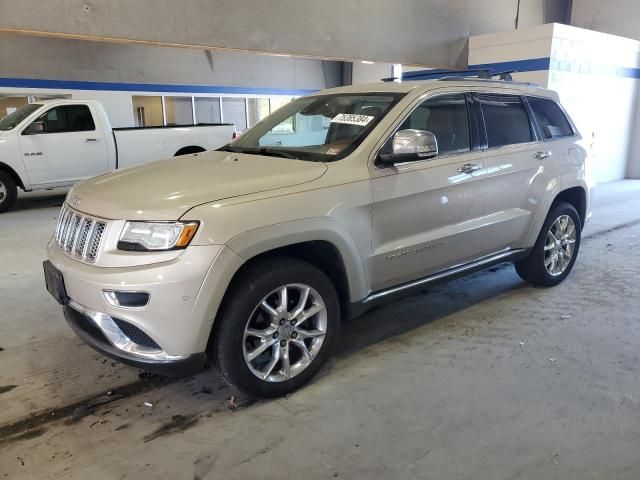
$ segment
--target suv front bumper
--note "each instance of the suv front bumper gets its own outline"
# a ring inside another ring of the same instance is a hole
[[[165,262],[127,267],[103,267],[78,261],[64,252],[52,240],[47,249],[49,261],[61,274],[65,291],[64,312],[66,320],[77,334],[92,347],[110,357],[145,370],[172,375],[193,373],[205,363],[205,352],[217,309],[231,277],[242,260],[228,247],[213,245],[188,247],[178,256]],[[145,292],[149,294],[149,302],[140,308],[122,307],[109,302],[104,291],[133,292]]]
[[[207,361],[205,353],[201,353],[182,356],[169,356],[165,354],[155,355],[150,353],[143,357],[138,354],[130,353],[112,344],[101,327],[93,320],[96,314],[111,318],[98,312],[89,312],[74,301],[63,307],[64,315],[66,320],[77,336],[90,346],[99,352],[113,359],[137,368],[150,372],[173,377],[186,376],[195,374],[202,370]]]

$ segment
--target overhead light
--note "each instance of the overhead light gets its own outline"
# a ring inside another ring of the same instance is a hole
[[[362,60],[361,63],[366,64],[374,64],[374,62],[372,61]]]

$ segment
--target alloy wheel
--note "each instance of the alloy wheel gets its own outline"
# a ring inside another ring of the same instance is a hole
[[[0,181],[0,203],[5,200],[8,194],[7,188],[4,183]]]
[[[576,240],[576,230],[574,221],[569,215],[560,215],[553,223],[548,231],[544,249],[544,261],[545,267],[548,273],[553,276],[558,276],[564,273],[570,263],[574,253],[574,247]]]
[[[322,347],[327,330],[327,311],[325,303],[319,293],[308,285],[300,284],[288,284],[279,287],[265,296],[255,308],[246,324],[243,339],[243,353],[246,364],[251,372],[263,381],[272,382],[281,382],[289,380],[302,372],[312,363]]]

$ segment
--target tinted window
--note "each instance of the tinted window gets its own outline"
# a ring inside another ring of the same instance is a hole
[[[526,110],[521,100],[518,96],[505,95],[479,95],[480,102],[485,122],[488,145],[488,147],[496,147],[505,145],[523,143],[532,141],[533,137],[529,120]]]
[[[533,97],[528,97],[528,100],[541,131],[544,139],[553,139],[568,136],[572,136],[574,132],[569,122],[559,106],[553,100]]]
[[[69,105],[57,107],[47,111],[36,120],[44,123],[44,129],[46,133],[56,133],[80,131],[90,131],[95,130],[95,125],[89,108],[85,105]]]
[[[432,132],[437,138],[439,154],[464,151],[470,150],[470,140],[467,108],[464,94],[453,94],[440,96],[426,101],[416,108],[404,122],[399,130],[412,129],[426,130]]]

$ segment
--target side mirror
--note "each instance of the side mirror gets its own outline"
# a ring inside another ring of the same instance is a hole
[[[42,133],[46,131],[45,125],[43,121],[33,121],[23,132],[24,135],[30,135],[35,134]]]
[[[438,148],[436,136],[432,132],[424,130],[408,129],[397,131],[392,140],[391,153],[380,153],[378,159],[381,164],[386,165],[392,165],[399,163],[415,161],[427,159],[437,156],[438,152]]]

